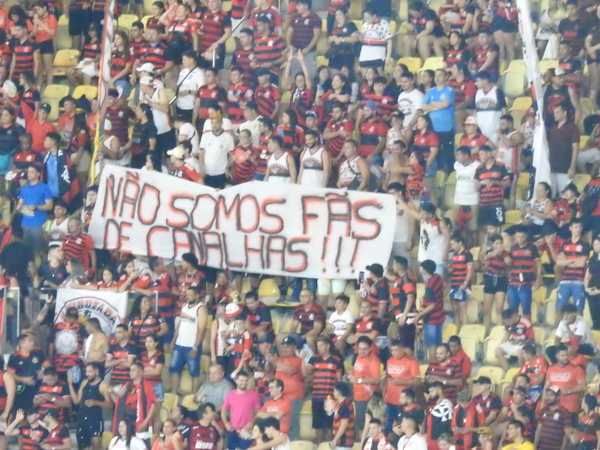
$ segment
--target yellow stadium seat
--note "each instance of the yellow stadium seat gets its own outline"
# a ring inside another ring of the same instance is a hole
[[[160,412],[161,420],[166,420],[170,415],[174,407],[178,404],[179,400],[178,395],[171,393],[165,393],[163,402],[162,400],[161,408]]]
[[[72,42],[71,38],[69,34],[68,26],[69,22],[67,14],[64,14],[59,17],[57,31],[55,37],[55,44],[57,49],[68,49],[72,48]]]
[[[145,15],[141,20],[142,24],[143,22],[144,27],[147,27],[147,24],[150,18],[152,18],[152,16],[150,15]]]
[[[480,311],[480,303],[471,298],[467,302],[466,318],[467,322],[473,324],[481,322]]]
[[[59,103],[62,98],[66,97],[69,93],[69,86],[55,84],[47,85],[42,94],[42,100],[47,103],[51,106],[51,111],[49,115],[49,120],[54,121],[58,118],[59,112]]]
[[[393,35],[396,31],[397,29],[397,22],[393,20],[390,20],[389,23],[389,33]]]
[[[354,21],[362,19],[365,4],[365,0],[355,0],[351,2],[350,1],[349,17]]]
[[[76,100],[84,96],[89,100],[97,98],[98,92],[97,86],[91,85],[79,85],[75,87],[72,95]]]
[[[458,328],[456,324],[452,323],[447,323],[443,325],[442,336],[443,342],[447,342],[451,336],[457,335],[458,331]]]
[[[106,431],[102,433],[101,445],[103,449],[105,449],[109,448],[110,443],[113,437],[113,436],[112,432],[110,432]]]
[[[525,74],[522,72],[512,71],[508,70],[504,76],[504,80],[503,89],[505,94],[510,97],[519,97],[524,95],[525,89]]]
[[[471,286],[471,299],[472,299],[479,303],[482,303],[484,298],[484,293],[483,288],[485,287],[481,284],[475,284]]]
[[[512,111],[525,111],[529,109],[532,105],[533,104],[532,99],[531,97],[527,96],[523,96],[521,97],[517,97],[513,102],[510,109]]]
[[[309,441],[315,440],[316,436],[315,431],[312,426],[312,414],[300,414],[300,438]]]
[[[472,361],[479,360],[479,356],[481,347],[480,343],[481,341],[468,337],[460,336],[463,350],[465,351]]]
[[[330,65],[329,64],[329,60],[326,56],[320,55],[319,54],[316,58],[316,61],[317,67],[326,66]]]
[[[276,282],[274,278],[265,278],[260,283],[258,291],[258,295],[261,301],[268,303],[273,303],[277,301],[280,297],[280,292],[279,287]]]
[[[489,340],[485,342],[484,349],[484,363],[490,365],[494,365],[499,363],[496,354],[496,348],[501,344],[502,340]]]
[[[545,321],[547,326],[553,327],[556,325],[557,321],[556,305],[557,295],[557,289],[553,289],[549,297],[548,301],[546,305],[545,316]]]
[[[546,289],[544,286],[540,286],[540,287],[534,290],[532,294],[533,294],[533,301],[536,303],[541,305],[547,303],[549,300]]]
[[[152,11],[152,7],[155,0],[145,0],[143,1],[144,5],[143,10],[144,8],[144,14],[150,14]]]
[[[403,64],[407,67],[410,72],[415,73],[420,69],[422,65],[422,60],[418,57],[403,57],[398,59],[397,63],[399,64]]]
[[[355,20],[352,20],[352,21],[355,25],[358,31],[361,32],[362,30],[362,28],[363,20],[359,19]],[[361,16],[362,18],[362,15]]]
[[[429,364],[420,364],[419,366],[420,372],[420,376],[423,377],[424,377],[427,371],[428,365]]]
[[[481,366],[477,372],[476,377],[485,376],[489,377],[494,384],[499,384],[503,379],[505,372],[501,367],[493,366]]]
[[[579,148],[582,149],[586,147],[590,139],[590,136],[588,135],[581,135],[580,137]]]
[[[446,181],[446,185],[456,186],[456,172],[454,171],[449,174],[447,179]]]
[[[229,12],[230,10],[231,12],[232,2],[230,1],[223,1],[222,6],[223,11]]]
[[[539,66],[538,64],[540,74],[542,75],[546,73],[549,69],[555,69],[559,67],[559,61],[555,59],[544,59],[539,61]]]
[[[298,441],[294,441],[290,442],[290,450],[316,450],[316,447],[314,443],[310,441],[300,440],[296,440]]]
[[[225,43],[226,51],[227,54],[233,54],[236,49],[236,42],[234,37],[230,37]]]
[[[591,178],[592,177],[588,174],[576,174],[575,177],[574,182],[580,192],[582,192],[587,184],[590,182]]]
[[[139,19],[136,15],[130,14],[123,14],[119,16],[117,23],[119,28],[123,28],[123,29],[127,30],[131,29],[133,23],[139,20]]]
[[[512,367],[514,368],[509,368],[504,375],[503,382],[504,383],[512,383],[516,375],[518,375],[520,368]]]
[[[600,346],[600,330],[591,330],[592,338],[597,347]]]
[[[515,59],[510,62],[510,63],[506,71],[507,72],[511,72],[520,73],[524,75],[526,72],[526,65],[523,59]]]
[[[53,63],[53,75],[58,76],[62,76],[66,75],[66,71],[71,68],[78,64],[80,52],[78,50],[68,49],[61,49],[56,52]]]
[[[505,221],[507,225],[511,225],[518,224],[522,222],[522,214],[521,210],[515,209],[514,210],[510,210],[506,211],[506,214]]]
[[[459,133],[461,132],[457,133],[456,132],[454,140],[455,142],[455,148],[458,148],[460,146],[460,142],[463,136],[463,133]]]
[[[496,325],[498,326],[494,326],[491,330],[490,333],[486,339],[487,341],[491,341],[493,340],[497,341],[501,341],[505,338],[506,331],[505,327],[501,325]]]
[[[594,103],[591,98],[586,97],[582,97],[580,100],[580,106],[583,118],[595,112],[596,108]]]
[[[538,345],[543,346],[545,342],[546,338],[546,329],[543,327],[538,326],[534,326],[533,329],[534,333],[535,341]]]
[[[480,253],[480,247],[478,246],[474,247],[473,246],[470,250],[472,256],[475,262],[476,261],[477,261],[479,257]]]
[[[420,70],[422,71],[425,70],[434,70],[442,69],[446,67],[446,64],[443,57],[429,57],[424,61],[423,65]]]
[[[483,342],[486,332],[484,325],[474,324],[468,324],[461,327],[459,335],[462,339],[463,337],[475,339],[479,341],[479,342]]]
[[[185,369],[181,374],[179,390],[184,393],[189,394],[193,393],[192,379],[187,369]]]

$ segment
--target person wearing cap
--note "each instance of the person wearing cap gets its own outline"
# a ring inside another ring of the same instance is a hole
[[[539,253],[535,245],[529,242],[529,236],[527,227],[523,225],[518,225],[514,230],[514,243],[510,250],[510,254],[511,266],[509,272],[509,284],[507,292],[507,299],[508,307],[512,310],[518,312],[519,306],[524,316],[531,318],[532,289],[540,286],[542,281],[542,266],[539,259]]]
[[[204,184],[204,177],[194,168],[185,161],[189,158],[190,145],[182,143],[167,151],[167,155],[169,158],[170,167],[168,173],[173,176],[197,183]]]
[[[485,145],[479,148],[479,157],[481,164],[477,169],[475,173],[475,178],[479,184],[479,204],[478,225],[483,228],[489,225],[496,226],[501,226],[504,222],[504,191],[510,182],[509,174],[505,166],[497,161],[495,151],[491,146]],[[480,243],[483,243],[483,230],[480,228]]]
[[[449,399],[445,398],[444,391],[444,384],[440,381],[434,381],[427,384],[425,390],[425,399],[429,405],[425,413],[424,433],[426,436],[428,449],[433,450],[438,450],[438,438],[445,434],[451,434],[451,424],[453,405]]]
[[[436,355],[435,349],[442,341],[442,326],[445,320],[444,304],[443,300],[444,290],[444,281],[436,272],[436,263],[431,260],[426,260],[420,263],[420,272],[425,284],[425,292],[421,301],[421,308],[417,313],[415,319],[415,323],[422,319],[424,323],[424,343],[429,351],[430,359]]]
[[[554,108],[553,113],[555,121],[555,125],[548,130],[549,156],[553,192],[556,194],[562,191],[566,185],[570,183],[574,178],[576,173],[576,163],[579,151],[580,132],[576,125],[571,118],[572,112],[571,108],[565,103],[561,103]]]
[[[561,390],[558,386],[550,385],[544,391],[541,407],[537,415],[537,420],[538,424],[535,436],[535,448],[538,450],[559,450],[564,449],[568,439],[567,428],[572,427],[573,423],[571,413],[562,407],[559,400],[561,395]]]
[[[176,319],[176,324],[174,336],[172,342],[173,348],[171,362],[169,369],[171,376],[171,386],[178,387],[182,370],[186,365],[192,378],[192,388],[194,392],[198,390],[199,385],[200,365],[200,361],[208,317],[207,307],[205,303],[200,300],[200,291],[197,287],[189,286],[186,291],[186,303],[181,306],[180,312]]]
[[[384,275],[384,269],[382,265],[378,263],[368,265],[366,268],[367,275],[359,289],[359,295],[362,300],[368,302],[373,306],[377,308],[377,314],[379,319],[383,320],[388,311],[389,305],[389,297],[390,297],[388,280]]]
[[[24,101],[21,108],[25,119],[25,127],[27,132],[31,134],[31,148],[36,154],[41,155],[45,152],[44,143],[45,137],[50,133],[55,132],[55,127],[48,119],[52,107],[47,103],[41,103],[37,111],[32,110]]]
[[[251,446],[251,441],[245,437],[250,435],[250,430],[253,421],[261,407],[260,396],[254,389],[249,389],[248,383],[249,379],[249,374],[242,369],[236,373],[235,380],[236,388],[228,393],[221,409],[221,415],[225,428],[227,436],[227,446],[228,450],[245,450]]]
[[[400,340],[393,340],[390,344],[390,358],[386,361],[384,377],[384,384],[385,388],[383,398],[386,405],[386,415],[385,430],[388,434],[392,432],[393,424],[400,411],[401,405],[400,399],[403,391],[408,388],[415,386],[419,383],[420,375],[419,363],[413,355],[410,347]]]
[[[459,142],[459,147],[468,147],[471,151],[470,153],[474,158],[478,156],[479,148],[485,145],[491,145],[487,136],[482,133],[477,121],[477,118],[473,115],[467,116],[463,124],[464,132]]]
[[[472,402],[476,412],[475,421],[475,426],[480,427],[491,426],[496,420],[502,408],[502,401],[493,391],[493,387],[491,379],[486,376],[480,376],[472,382],[477,386],[476,393],[472,398]]]
[[[195,402],[199,404],[209,403],[218,409],[222,407],[224,400],[227,395],[233,388],[232,384],[229,379],[225,377],[224,367],[218,363],[214,363],[209,366],[207,376],[207,380],[203,382],[198,390],[194,395]]]

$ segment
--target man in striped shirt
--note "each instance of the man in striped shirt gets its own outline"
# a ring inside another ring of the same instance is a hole
[[[312,426],[316,433],[316,442],[324,442],[329,438],[328,434],[332,427],[332,417],[325,412],[324,404],[327,397],[332,395],[335,383],[341,380],[343,369],[343,364],[339,357],[332,355],[331,350],[332,344],[328,337],[324,336],[320,336],[317,340],[317,355],[310,358],[306,367],[307,372],[312,374]]]
[[[570,223],[571,238],[563,244],[560,252],[556,261],[556,267],[562,269],[559,271],[560,277],[556,307],[556,311],[560,312],[565,305],[571,300],[576,306],[581,315],[584,309],[585,301],[584,278],[586,269],[587,259],[590,252],[590,246],[582,240],[583,227],[582,223],[579,219],[575,219]]]
[[[421,263],[421,273],[425,282],[425,293],[421,302],[421,308],[415,318],[415,323],[422,319],[424,323],[424,337],[425,345],[428,349],[430,354],[430,359],[434,359],[436,346],[442,343],[442,326],[445,320],[445,315],[443,303],[444,285],[443,279],[436,273],[436,263],[431,260],[426,260]]]

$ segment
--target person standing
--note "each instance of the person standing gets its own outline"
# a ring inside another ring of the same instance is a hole
[[[443,300],[444,290],[444,282],[441,276],[436,273],[436,263],[431,260],[425,260],[420,264],[421,274],[425,282],[425,292],[421,303],[421,307],[414,320],[417,324],[422,318],[424,323],[424,343],[429,351],[430,357],[435,356],[435,348],[442,343],[442,326],[445,320],[444,304]]]
[[[328,151],[318,142],[319,138],[318,134],[314,131],[310,130],[305,130],[305,146],[300,156],[300,169],[298,177],[298,184],[303,185],[322,188],[326,187],[330,176],[331,166],[331,161]]]
[[[224,189],[226,180],[226,171],[228,163],[228,155],[235,147],[234,140],[230,132],[224,132],[222,118],[216,117],[211,120],[211,130],[203,133],[200,143],[201,157],[203,157],[205,172],[205,184],[216,189]]]
[[[438,159],[440,169],[450,173],[454,164],[454,137],[455,127],[454,118],[455,96],[454,90],[447,85],[447,74],[445,69],[440,69],[435,72],[435,86],[428,91],[425,95],[422,106],[420,108],[423,112],[429,114],[433,126],[433,130],[437,133],[440,141],[440,153]]]
[[[486,70],[478,73],[476,77],[478,90],[475,97],[475,105],[477,124],[485,136],[496,146],[498,142],[498,125],[504,109],[507,105],[503,91],[493,83],[490,75]]]
[[[24,237],[24,241],[30,245],[35,252],[40,252],[45,248],[43,225],[48,218],[48,212],[52,210],[53,206],[53,195],[48,185],[41,182],[40,178],[41,174],[39,167],[32,164],[27,169],[27,184],[21,187],[17,206],[17,210],[22,214],[21,225],[23,229]]]
[[[199,421],[191,428],[188,440],[188,448],[191,449],[216,450],[220,448],[222,438],[219,432],[215,426],[216,410],[215,406],[209,402],[201,404],[198,410]]]
[[[510,250],[510,258],[511,262],[509,274],[509,284],[507,294],[508,307],[517,313],[520,305],[522,314],[529,318],[531,317],[531,311],[532,293],[533,287],[541,285],[542,275],[542,266],[539,260],[539,253],[536,247],[529,242],[527,228],[523,225],[516,227],[514,239],[515,243]]]
[[[179,73],[176,88],[176,112],[175,116],[176,120],[186,123],[194,123],[194,114],[197,110],[196,105],[196,96],[199,90],[206,82],[203,70],[197,64],[197,54],[193,51],[189,50],[182,54],[182,68]]]
[[[537,450],[559,450],[564,449],[568,438],[567,429],[573,426],[572,414],[560,405],[559,399],[561,394],[560,388],[554,386],[550,386],[545,389],[542,405],[537,417],[538,424],[535,436],[535,446]]]
[[[68,385],[70,394],[74,404],[79,406],[77,413],[77,429],[76,434],[78,443],[81,448],[99,450],[102,436],[104,429],[104,424],[102,412],[102,407],[111,407],[108,386],[102,382],[101,373],[102,366],[96,362],[86,363],[85,372],[85,379],[77,389],[72,379],[68,374]]]
[[[456,173],[456,180],[454,200],[456,211],[455,220],[459,229],[468,232],[476,231],[477,227],[476,220],[479,203],[478,183],[475,177],[477,169],[480,165],[480,161],[472,158],[471,149],[465,146],[461,146],[456,151],[456,161],[454,164],[454,169]]]
[[[576,125],[570,117],[570,112],[568,107],[563,102],[554,108],[553,114],[556,124],[548,130],[549,157],[551,173],[551,178],[553,194],[557,195],[573,180],[576,173],[576,163],[579,150],[580,133]]]
[[[325,409],[332,412],[333,420],[333,437],[330,443],[331,450],[344,450],[352,447],[354,443],[355,429],[354,423],[355,417],[354,407],[352,401],[352,389],[347,383],[339,382],[334,386],[333,396],[326,399]]]
[[[362,432],[367,411],[367,404],[377,389],[381,379],[381,362],[375,351],[372,340],[366,336],[360,336],[356,342],[357,352],[357,356],[351,373],[349,377],[353,385],[353,396],[356,414],[355,430],[358,435]]]
[[[587,261],[586,270],[584,278],[584,286],[587,296],[590,313],[594,330],[600,330],[600,235],[596,235],[593,239],[592,244],[592,252]]]
[[[312,0],[300,0],[296,2],[296,13],[291,19],[287,34],[287,40],[288,44],[291,48],[291,53],[297,60],[299,56],[293,54],[301,52],[304,63],[306,67],[309,78],[311,79],[315,76],[316,70],[316,48],[321,32],[321,19],[312,9]],[[293,61],[291,68],[291,73],[294,74],[301,71],[301,65],[300,61]]]
[[[198,288],[191,286],[186,289],[186,303],[181,306],[173,339],[173,352],[169,371],[171,375],[171,384],[174,389],[179,388],[180,375],[185,365],[187,365],[192,381],[192,386],[193,392],[197,392],[199,385],[200,365],[200,361],[208,317],[207,307],[205,303],[200,300],[200,293]]]
[[[568,347],[564,344],[558,344],[555,355],[557,363],[550,366],[546,373],[545,391],[550,387],[557,387],[560,391],[560,397],[559,402],[562,407],[571,413],[576,413],[580,408],[581,398],[586,388],[586,374],[582,368],[571,364],[569,360]]]
[[[260,398],[258,393],[252,389],[248,389],[248,385],[249,375],[243,370],[239,370],[235,378],[236,388],[227,394],[221,411],[221,415],[227,435],[228,450],[246,450],[251,446],[250,431],[253,421],[260,408]]]
[[[563,243],[559,254],[556,260],[556,266],[560,277],[556,307],[556,312],[561,311],[564,305],[571,300],[576,306],[580,314],[583,314],[585,303],[585,293],[584,286],[585,270],[590,250],[589,245],[582,239],[583,225],[580,219],[574,219],[569,226],[571,236],[570,239]]]

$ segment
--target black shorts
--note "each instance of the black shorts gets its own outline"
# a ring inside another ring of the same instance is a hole
[[[79,419],[76,432],[77,441],[80,448],[92,447],[92,438],[101,438],[104,431],[104,422],[101,415],[98,417],[83,417]]]
[[[507,293],[508,284],[508,278],[505,276],[498,276],[486,273],[484,276],[484,290],[483,290],[485,294],[495,294],[499,292]]]
[[[192,123],[193,115],[193,109],[189,110],[179,109],[181,108],[176,107],[175,110],[175,114],[176,120],[183,122]]]
[[[42,55],[47,54],[54,54],[55,52],[54,45],[52,40],[47,41],[36,44],[38,49]]]
[[[84,35],[90,25],[91,21],[91,14],[89,10],[70,10],[69,13],[69,36],[75,36]]]
[[[332,427],[333,423],[333,416],[328,415],[325,411],[324,406],[325,399],[312,399],[312,425],[314,429],[327,429]]]
[[[478,224],[481,226],[491,225],[496,226],[500,226],[504,224],[505,219],[503,206],[480,206],[479,211],[478,220]]]
[[[500,31],[507,33],[516,33],[518,29],[516,24],[502,17],[496,16],[492,19],[491,28],[491,32]]]

